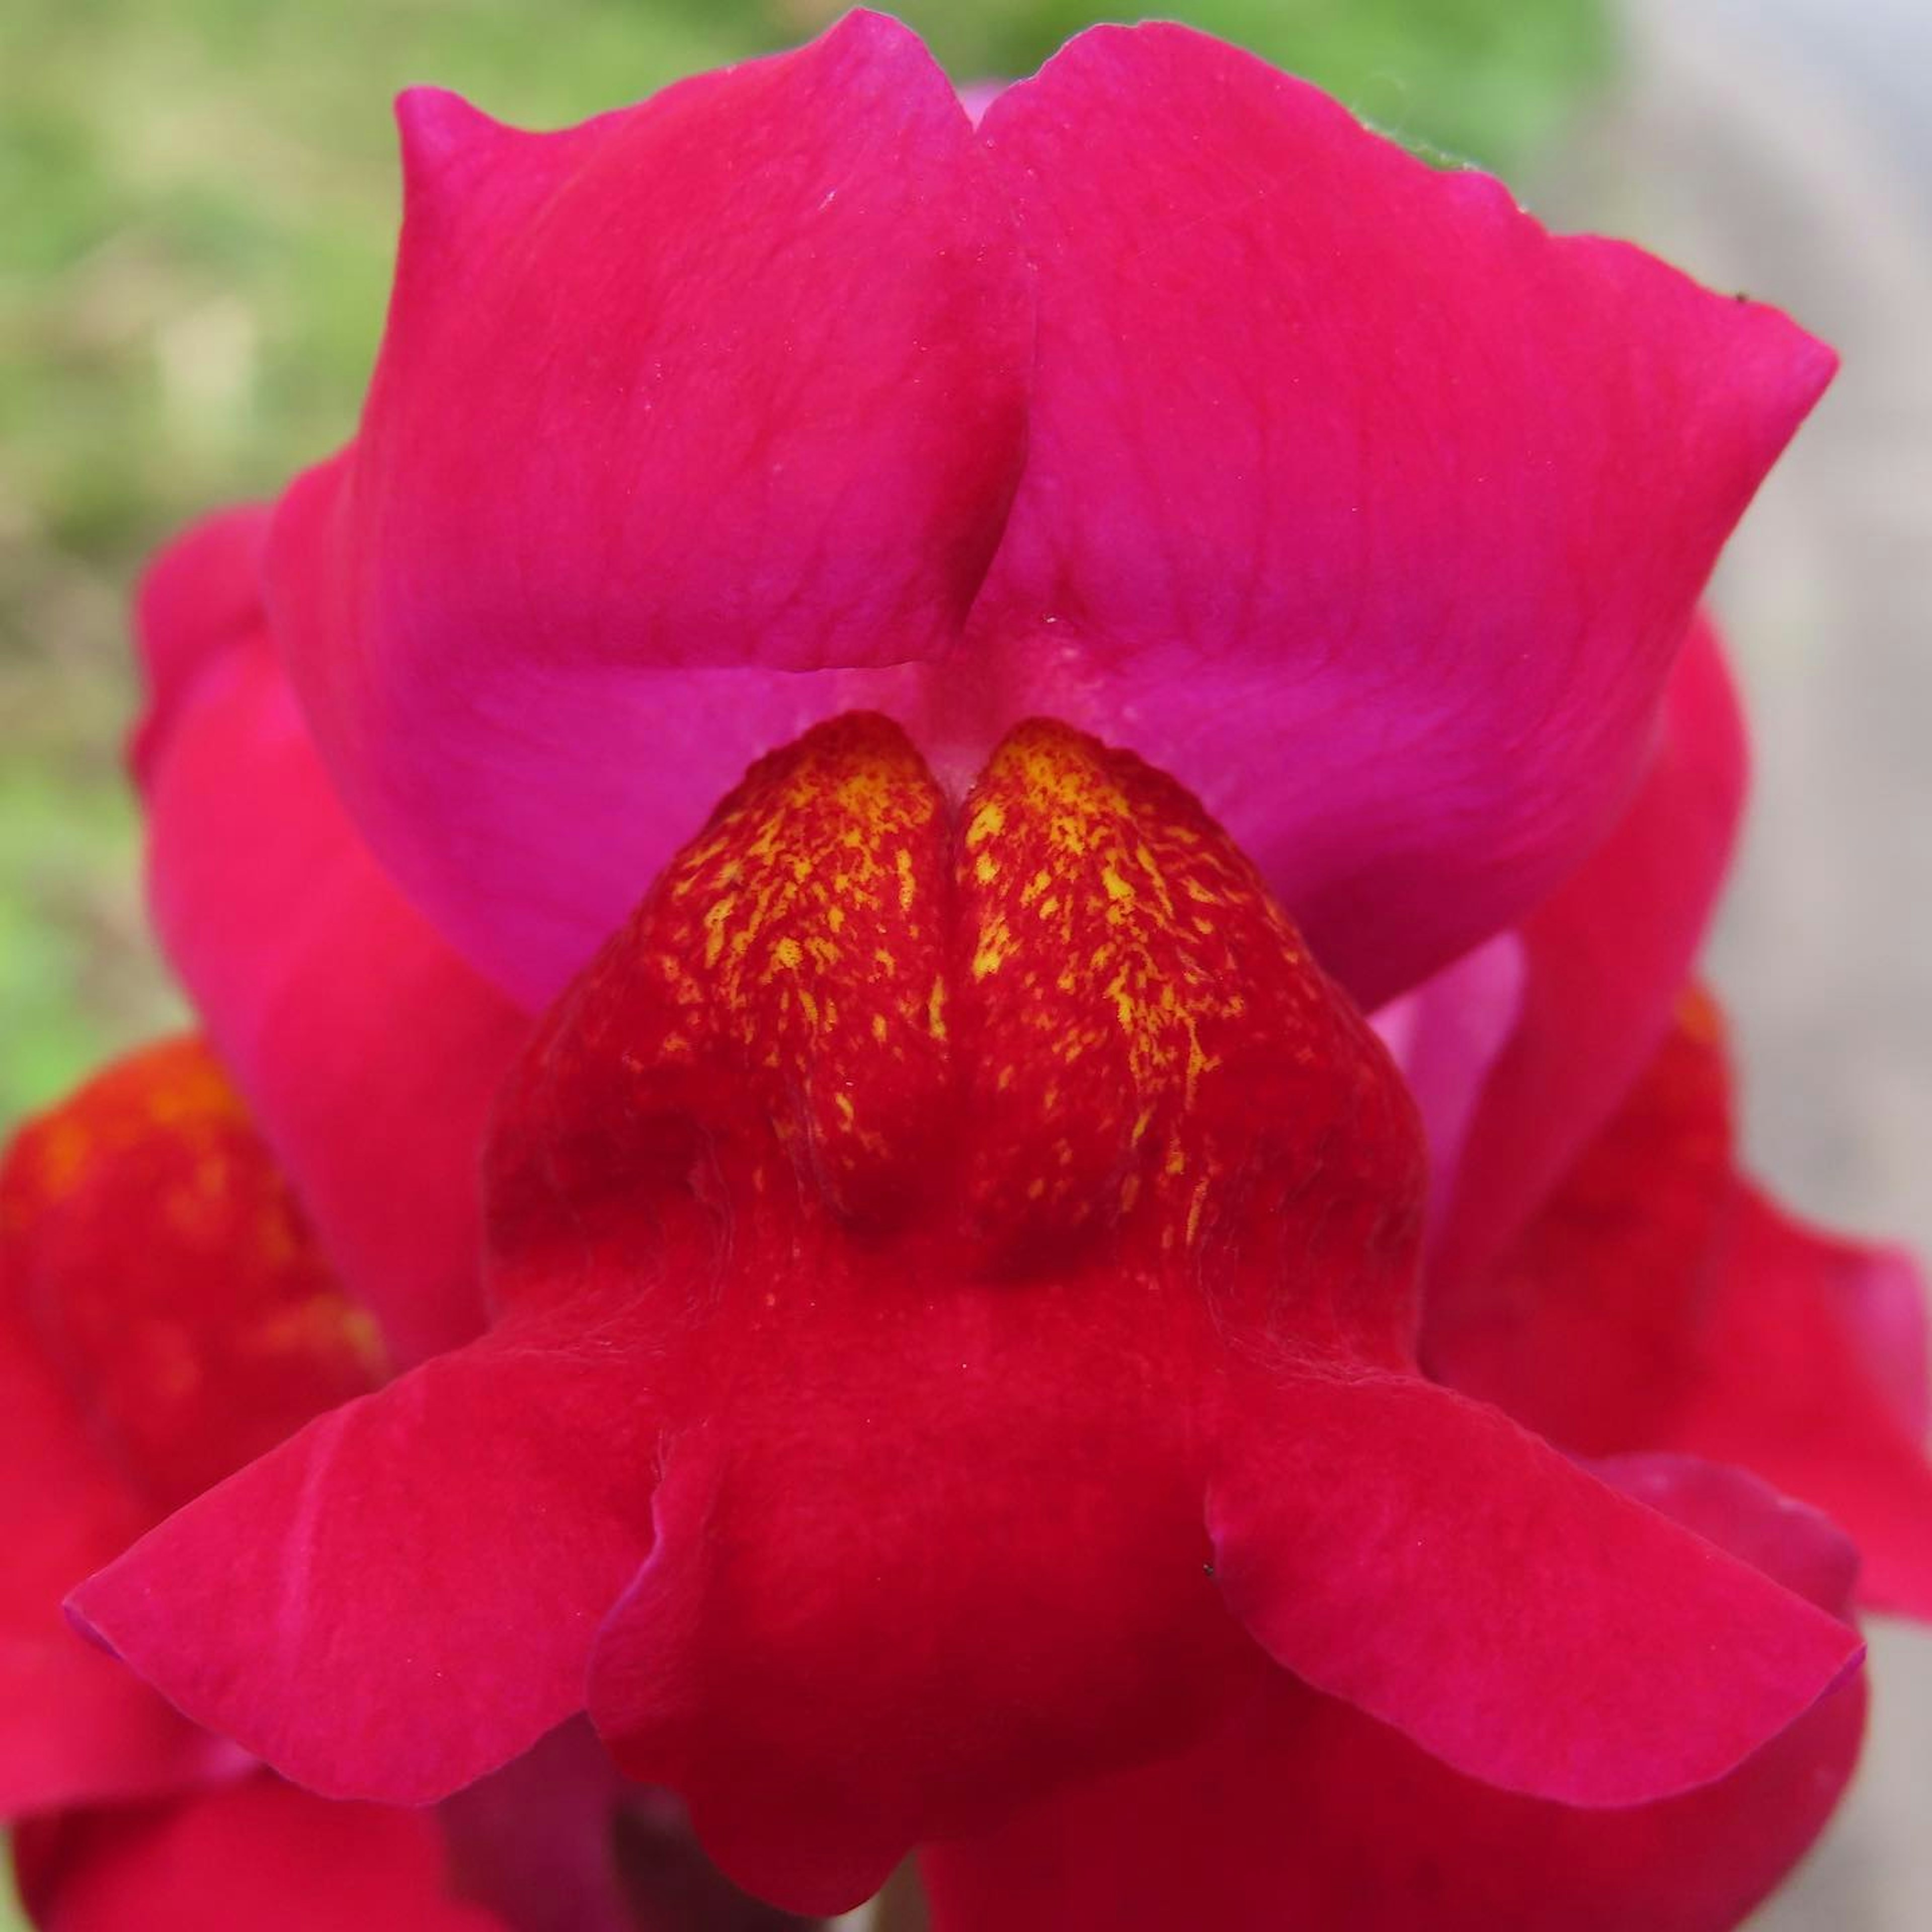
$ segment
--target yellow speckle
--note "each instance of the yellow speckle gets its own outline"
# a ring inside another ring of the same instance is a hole
[[[944,978],[935,976],[931,989],[928,1004],[928,1023],[929,1033],[935,1039],[944,1042],[948,1036],[945,1012],[946,992]]]
[[[737,904],[736,894],[727,893],[715,902],[704,914],[703,922],[706,932],[705,963],[707,968],[715,968],[722,956],[726,938],[725,929]]]
[[[1208,1185],[1208,1180],[1204,1176],[1196,1183],[1190,1201],[1186,1219],[1186,1239],[1191,1246],[1198,1238]]]
[[[964,843],[970,850],[1004,832],[1006,822],[1004,807],[998,801],[988,800],[980,806],[967,828]]]
[[[777,965],[786,970],[796,971],[801,964],[804,956],[797,940],[788,936],[779,939],[774,946],[773,956]]]
[[[984,925],[970,968],[975,980],[983,980],[998,972],[1014,950],[1010,933],[1004,919],[994,915]]]

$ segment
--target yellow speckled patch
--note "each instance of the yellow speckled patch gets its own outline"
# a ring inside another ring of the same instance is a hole
[[[1061,1235],[1129,1221],[1158,1270],[1162,1250],[1190,1265],[1270,1161],[1279,1188],[1306,1185],[1346,1116],[1394,1121],[1408,1102],[1380,1045],[1314,964],[1249,863],[1183,788],[1129,755],[1052,722],[1023,725],[998,748],[955,821],[905,734],[880,717],[836,719],[756,766],[553,1017],[525,1090],[542,1111],[542,1189],[558,1190],[557,1148],[584,1161],[584,1183],[634,1203],[640,1160],[686,1199],[698,1175],[720,1176],[740,1210],[768,1217],[795,1214],[802,1194],[882,1226],[928,1203],[996,1270],[1046,1263]],[[1411,1186],[1414,1125],[1406,1115],[1393,1128],[1398,1190]]]
[[[923,1126],[944,1072],[947,1038],[944,949],[950,925],[944,805],[922,761],[900,728],[880,717],[856,713],[828,723],[755,766],[702,836],[673,863],[650,910],[646,940],[650,976],[689,1021],[679,1030],[694,1060],[726,1044],[797,1160],[848,1210],[889,1188],[923,1142]]]
[[[991,1220],[1076,1225],[1096,1213],[1123,1214],[1145,1202],[1161,1214],[1169,1244],[1198,1238],[1216,1173],[1221,1137],[1200,1130],[1204,1092],[1230,1054],[1252,1050],[1258,1019],[1290,1041],[1325,1035],[1331,992],[1312,970],[1297,932],[1266,893],[1252,868],[1183,789],[1138,760],[1056,722],[1035,722],[1019,728],[997,752],[968,801],[959,878],[980,1044],[974,1092],[988,1151],[974,1178],[974,1195]]]
[[[193,1038],[166,1042],[119,1062],[21,1132],[0,1170],[0,1266],[16,1315],[58,1364],[96,1429],[118,1440],[132,1482],[159,1505],[184,1501],[322,1410],[372,1388],[385,1370],[383,1350],[373,1321],[344,1294],[242,1104],[204,1042]]]

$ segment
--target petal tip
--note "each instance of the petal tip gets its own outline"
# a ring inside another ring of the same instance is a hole
[[[398,93],[393,106],[399,136],[406,207],[414,214],[460,192],[518,131],[494,119],[453,90],[417,85]]]

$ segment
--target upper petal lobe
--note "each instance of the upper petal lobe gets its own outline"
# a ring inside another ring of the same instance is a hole
[[[1027,472],[974,621],[970,668],[1015,713],[1046,710],[1120,737],[1201,791],[1358,999],[1377,1004],[1521,914],[1600,838],[1634,780],[1666,680],[1718,546],[1832,370],[1831,354],[1772,310],[1708,293],[1634,248],[1592,238],[1552,239],[1486,177],[1433,170],[1360,127],[1338,104],[1244,54],[1178,27],[1094,29],[989,109],[982,132],[1018,202],[1040,287],[1040,334]]]
[[[268,568],[273,612],[319,740],[358,820],[412,894],[482,968],[524,997],[548,1000],[580,965],[748,761],[831,710],[889,700],[907,713],[920,701],[916,665],[952,647],[1002,526],[1019,467],[1031,318],[1012,220],[949,83],[906,29],[860,14],[805,50],[684,83],[645,104],[554,136],[516,134],[432,98],[405,104],[409,194],[397,289],[381,362],[356,446],[296,486],[279,513]]]

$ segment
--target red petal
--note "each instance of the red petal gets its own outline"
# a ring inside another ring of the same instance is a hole
[[[1861,1551],[1860,1595],[1869,1606],[1932,1620],[1932,1472],[1922,1438],[1900,1412],[1886,1374],[1875,1372],[1855,1308],[1875,1275],[1897,1274],[1900,1258],[1807,1228],[1747,1186],[1719,1261],[1698,1352],[1701,1369],[1670,1439],[1690,1451],[1740,1463],[1828,1514],[1848,1532]]]
[[[506,1921],[449,1895],[442,1840],[434,1815],[319,1800],[265,1775],[224,1790],[166,1805],[72,1814],[22,1830],[15,1844],[23,1899],[39,1932],[504,1932]]]
[[[1454,1768],[1508,1790],[1585,1805],[1625,1805],[1670,1796],[1720,1777],[1810,1708],[1862,1655],[1855,1632],[1605,1486],[1494,1410],[1415,1380],[1385,1377],[1286,1380],[1278,1394],[1282,1434],[1230,1447],[1209,1504],[1216,1571],[1231,1606],[1280,1664],[1391,1726]]]
[[[0,1534],[6,1538],[7,1562],[0,1571],[0,1816],[14,1816],[74,1803],[148,1795],[200,1783],[239,1760],[232,1748],[189,1725],[138,1679],[80,1639],[59,1614],[60,1599],[76,1580],[116,1556],[144,1527],[145,1515],[89,1434],[80,1412],[46,1364],[34,1340],[11,1314],[0,1320]]]
[[[711,1425],[677,1446],[658,1502],[658,1550],[602,1636],[591,1682],[591,1712],[628,1773],[680,1790],[706,1849],[740,1884],[796,1912],[832,1914],[862,1902],[919,1838],[972,1828],[1005,1803],[1191,1739],[1249,1682],[1259,1664],[1208,1583],[1188,1399],[1148,1372],[1189,1338],[1148,1322],[1122,1336],[1103,1283],[981,1288],[949,1280],[920,1294],[915,1276],[836,1281],[818,1274],[819,1293],[859,1305],[772,1335],[762,1352],[740,1340]],[[1023,1335],[1008,1318],[1015,1293],[1028,1298]]]
[[[1916,1258],[1904,1249],[1856,1245],[1840,1241],[1826,1244],[1835,1250],[1840,1264],[1832,1269],[1833,1287],[1840,1316],[1857,1357],[1910,1438],[1921,1442],[1932,1430],[1932,1312],[1922,1273]]]
[[[271,566],[274,610],[320,742],[382,856],[444,928],[504,985],[548,999],[614,927],[749,758],[846,705],[916,698],[916,679],[839,674],[932,658],[952,645],[1004,523],[1020,462],[1031,315],[1012,220],[949,83],[910,32],[878,15],[856,14],[802,51],[709,76],[556,136],[520,135],[434,96],[405,100],[407,218],[388,338],[358,442],[348,458],[298,484],[280,514]]]
[[[1861,1672],[1721,1781],[1679,1798],[1622,1810],[1577,1809],[1499,1791],[1464,1778],[1349,1707],[1277,1682],[1232,1731],[1182,1758],[1076,1790],[1022,1815],[990,1838],[928,1848],[921,1860],[937,1932],[1168,1932],[1183,1926],[1348,1928],[1348,1932],[1729,1932],[1805,1850],[1840,1794],[1858,1750],[1865,1694]],[[1733,1473],[1659,1458],[1613,1472],[1649,1502],[1838,1614],[1844,1610],[1852,1556],[1827,1526]]]
[[[326,1795],[416,1804],[440,1796],[514,1757],[581,1707],[584,1670],[596,1627],[647,1552],[655,1426],[638,1369],[646,1348],[622,1310],[606,1311],[597,1346],[523,1322],[424,1365],[376,1395],[338,1410],[173,1516],[73,1596],[76,1618],[197,1721],[232,1738],[297,1782]]]
[[[1661,732],[1641,789],[1610,838],[1519,929],[1526,959],[1525,981],[1516,1029],[1486,1085],[1453,1180],[1451,1211],[1431,1254],[1430,1296],[1440,1304],[1496,1256],[1631,1088],[1665,1035],[1727,867],[1743,802],[1748,757],[1737,701],[1715,634],[1702,624],[1694,632],[1668,692]]]
[[[1735,1197],[1728,1075],[1715,1009],[1695,993],[1684,997],[1675,1028],[1618,1111],[1590,1143],[1542,1211],[1491,1268],[1461,1281],[1431,1279],[1425,1344],[1432,1371],[1456,1388],[1502,1406],[1527,1426],[1581,1454],[1600,1455],[1664,1446],[1677,1440],[1674,1424],[1702,1370],[1700,1330]]]
[[[0,1814],[163,1790],[232,1770],[238,1754],[185,1724],[146,1687],[80,1642],[58,1615],[61,1597],[89,1572],[114,1558],[163,1511],[272,1444],[315,1412],[369,1387],[374,1370],[370,1324],[342,1295],[225,1079],[199,1042],[185,1040],[130,1057],[22,1132],[0,1174],[0,1525],[8,1553],[0,1634]]]
[[[1604,1490],[1490,1414],[1388,1371],[1405,1365],[1420,1183],[1416,1121],[1394,1070],[1216,827],[1172,782],[1060,726],[1024,727],[994,758],[950,840],[932,781],[893,726],[861,717],[824,728],[757,768],[545,1022],[507,1088],[492,1159],[493,1225],[507,1318],[494,1336],[338,1415],[178,1516],[80,1594],[81,1612],[186,1708],[325,1789],[426,1797],[501,1760],[573,1708],[590,1623],[622,1594],[592,1658],[593,1714],[632,1770],[678,1784],[708,1843],[736,1874],[805,1910],[853,1903],[914,1837],[968,1825],[1055,1781],[1181,1747],[1222,1715],[1262,1664],[1208,1577],[1201,1493],[1214,1466],[1227,1588],[1277,1650],[1487,1774],[1612,1801],[1713,1776],[1814,1697],[1856,1649],[1850,1635]],[[1564,1568],[1603,1587],[1602,1612],[1553,1586]],[[1743,1661],[1710,1646],[1718,1623],[1745,1635]],[[1578,1680],[1610,1707],[1561,1708]]]
[[[1800,1226],[1735,1177],[1726,1066],[1714,1011],[1693,999],[1643,1080],[1574,1167],[1558,1192],[1495,1266],[1430,1302],[1431,1360],[1456,1387],[1498,1403],[1526,1425],[1586,1454],[1670,1447],[1738,1464],[1834,1516],[1862,1546],[1865,1601],[1932,1616],[1932,1472],[1917,1427],[1922,1284],[1901,1255],[1857,1246]]]
[[[1192,786],[1257,862],[1325,963],[1366,1003],[1400,992],[1536,904],[1601,835],[1635,778],[1667,675],[1719,545],[1834,367],[1831,353],[1772,310],[1706,292],[1634,248],[1592,238],[1552,240],[1484,176],[1433,168],[1361,128],[1339,105],[1238,51],[1176,26],[1093,31],[988,110],[982,133],[1017,200],[1040,288],[1038,362],[1025,478],[974,622],[975,665],[1016,712],[1043,710],[1118,735]]]
[[[19,1319],[71,1395],[89,1432],[152,1520],[274,1444],[310,1417],[372,1386],[380,1355],[369,1321],[344,1295],[235,1093],[202,1043],[188,1038],[129,1056],[22,1132],[0,1172],[8,1297]]]
[[[482,1123],[498,1077],[526,1029],[522,1017],[446,947],[378,868],[341,812],[261,632],[250,560],[242,542],[250,514],[239,512],[185,539],[153,567],[142,601],[151,708],[141,734],[153,911],[163,940],[344,1274],[406,1362],[468,1338],[481,1325],[479,1163]],[[190,643],[199,650],[191,680],[182,670]]]

